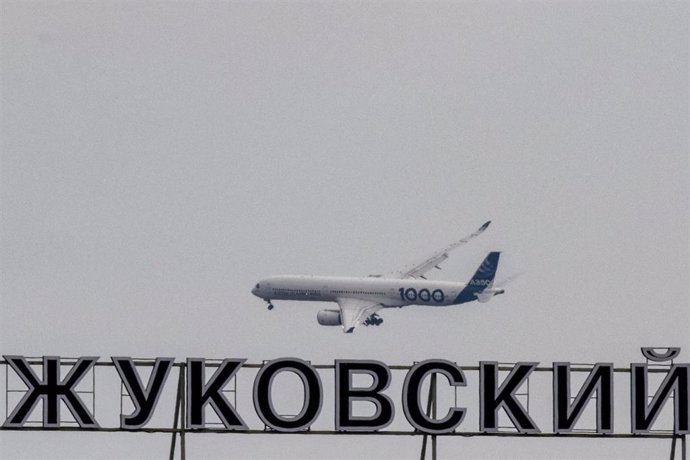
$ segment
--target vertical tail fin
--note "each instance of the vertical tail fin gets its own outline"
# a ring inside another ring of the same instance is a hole
[[[490,252],[483,261],[467,285],[458,295],[454,303],[462,303],[476,300],[478,295],[487,288],[490,288],[493,284],[498,266],[500,252]]]
[[[500,252],[490,252],[479,267],[470,281],[469,285],[472,285],[480,287],[490,287],[493,283],[498,266]]]

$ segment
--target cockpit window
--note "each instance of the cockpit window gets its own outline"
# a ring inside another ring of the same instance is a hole
[[[256,289],[260,289],[260,283],[257,283],[256,285]]]

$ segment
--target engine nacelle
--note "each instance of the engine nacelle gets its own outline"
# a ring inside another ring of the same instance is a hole
[[[326,309],[318,312],[317,315],[317,320],[320,325],[327,326],[337,326],[342,325],[340,311],[336,310],[330,310]]]

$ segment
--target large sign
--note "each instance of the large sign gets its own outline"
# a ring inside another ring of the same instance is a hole
[[[111,357],[109,362],[99,362],[96,356],[81,357],[69,363],[64,378],[65,360],[56,356],[45,356],[39,362],[17,355],[5,356],[6,372],[13,371],[26,388],[16,405],[6,408],[8,414],[2,426],[6,429],[23,429],[42,401],[42,429],[61,428],[60,407],[65,406],[80,429],[98,429],[100,425],[94,413],[76,389],[81,381],[99,365],[114,369],[133,407],[132,413],[120,413],[119,430],[136,430],[145,428],[159,405],[160,397],[174,367],[180,368],[178,400],[184,410],[184,427],[189,431],[205,429],[207,408],[211,408],[222,424],[222,430],[242,432],[250,430],[244,416],[226,396],[225,389],[243,368],[257,368],[251,396],[255,413],[268,430],[286,433],[302,432],[309,429],[319,417],[324,406],[323,368],[334,371],[333,432],[372,432],[382,430],[392,424],[399,410],[416,432],[427,434],[451,434],[465,422],[467,410],[460,401],[438,416],[430,412],[422,390],[429,377],[443,376],[452,389],[468,387],[467,370],[477,371],[478,423],[480,433],[491,434],[500,432],[499,413],[506,414],[515,432],[526,434],[541,433],[545,430],[555,434],[569,434],[577,430],[580,417],[591,404],[597,413],[593,434],[609,435],[614,433],[614,374],[621,371],[629,375],[630,434],[638,435],[651,433],[663,407],[673,405],[673,435],[690,434],[690,364],[673,362],[680,349],[670,348],[663,353],[643,348],[647,363],[633,363],[626,369],[614,369],[613,363],[598,363],[584,368],[579,364],[577,371],[587,375],[583,383],[573,384],[573,365],[568,362],[554,362],[548,367],[538,367],[538,362],[520,362],[505,366],[493,361],[483,361],[472,367],[462,367],[448,360],[430,359],[407,366],[401,394],[390,394],[391,367],[381,361],[344,359],[335,361],[332,366],[317,366],[298,358],[279,358],[257,365],[246,364],[246,360],[230,358],[211,363],[203,358],[189,358],[177,363],[171,358],[156,358],[146,364],[148,376],[146,384],[141,376],[144,364],[129,357]],[[518,395],[535,371],[546,371],[552,374],[551,394],[553,419],[551,428],[539,427]],[[274,394],[278,390],[276,377],[284,373],[291,373],[299,378],[303,396],[299,413],[288,416],[279,413],[274,404]],[[356,414],[352,406],[364,403],[373,409],[366,415]],[[660,376],[660,383],[650,386],[650,373]],[[363,375],[369,383],[361,384]]]

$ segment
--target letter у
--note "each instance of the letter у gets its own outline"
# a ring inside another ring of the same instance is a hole
[[[120,418],[120,428],[125,429],[138,429],[145,425],[151,418],[163,389],[164,384],[173,365],[175,358],[156,358],[149,380],[148,385],[144,387],[132,358],[128,357],[112,357],[111,359],[116,368],[125,387],[135,407],[134,412],[129,416],[122,414]]]

